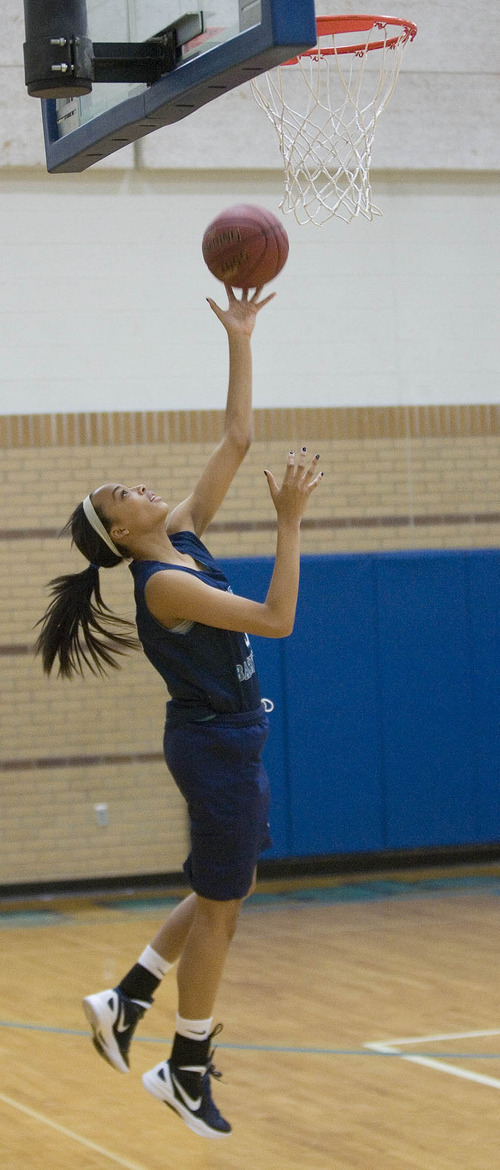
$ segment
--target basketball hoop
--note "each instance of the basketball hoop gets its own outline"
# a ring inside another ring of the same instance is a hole
[[[396,84],[405,47],[416,36],[417,28],[412,22],[390,17],[344,15],[317,17],[318,42],[316,46],[250,83],[256,100],[277,130],[285,171],[285,194],[279,208],[286,214],[293,211],[299,224],[311,222],[321,225],[334,216],[347,222],[360,214],[371,220],[382,212],[373,204],[369,175],[373,141],[377,120],[390,99]]]

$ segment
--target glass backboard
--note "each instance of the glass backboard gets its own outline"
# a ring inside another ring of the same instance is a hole
[[[94,43],[139,42],[147,41],[187,14],[198,15],[196,36],[179,47],[176,66],[153,84],[94,82],[91,93],[84,96],[43,100],[42,105],[48,171],[82,171],[98,160],[160,127],[179,120],[226,91],[267,70],[316,43],[315,0],[193,0],[87,0],[88,34]]]

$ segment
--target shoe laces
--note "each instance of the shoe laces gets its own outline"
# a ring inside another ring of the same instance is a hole
[[[219,1080],[222,1078],[223,1074],[220,1070],[217,1070],[212,1062],[216,1049],[215,1045],[209,1053],[209,1063],[205,1074]],[[219,1023],[212,1032],[209,1037],[210,1041],[223,1030],[223,1024]]]

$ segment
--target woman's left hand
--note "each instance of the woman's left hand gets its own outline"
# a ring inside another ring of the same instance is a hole
[[[243,290],[240,298],[236,297],[232,287],[226,284],[225,286],[228,298],[228,307],[225,311],[211,298],[207,297],[207,301],[215,314],[224,326],[228,334],[238,334],[250,336],[253,330],[257,313],[274,298],[275,292],[261,300],[259,299],[262,292],[262,287],[256,288],[249,297],[249,290]]]

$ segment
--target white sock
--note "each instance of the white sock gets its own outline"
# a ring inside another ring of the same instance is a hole
[[[167,961],[161,956],[148,944],[140,956],[137,962],[159,980],[175,965]]]
[[[207,1039],[211,1033],[213,1021],[213,1017],[202,1020],[195,1020],[182,1018],[177,1012],[176,1017],[176,1033],[187,1038],[201,1041]]]

